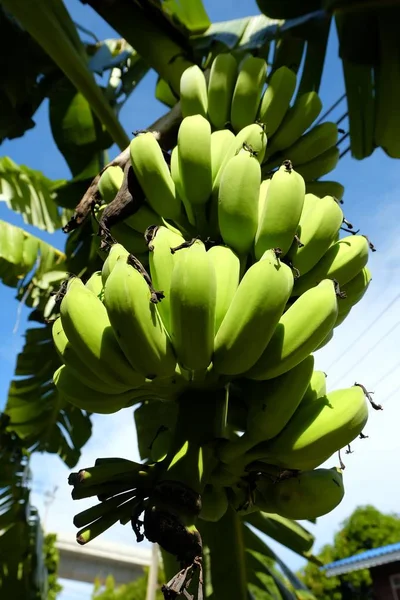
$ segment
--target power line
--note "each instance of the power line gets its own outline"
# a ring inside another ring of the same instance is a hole
[[[393,305],[400,297],[400,292],[389,303],[381,313],[370,323],[352,343],[350,347],[349,345],[330,365],[327,370],[330,371],[331,368],[338,362],[351,350],[352,350],[356,343],[362,339],[367,332],[368,334],[370,330]]]
[[[399,391],[400,393],[400,385],[399,385],[390,393],[388,397],[386,397],[384,402],[382,404],[385,406],[391,398],[393,398]]]
[[[400,361],[399,361],[394,365],[376,382],[371,386],[371,388],[375,388],[384,381],[388,377],[400,367]]]
[[[400,321],[398,321],[394,327],[392,325],[390,328],[384,335],[380,337],[378,341],[373,344],[367,352],[363,354],[359,360],[354,364],[338,379],[336,381],[333,385],[333,387],[349,374],[351,371],[376,349],[377,346],[400,325]]]

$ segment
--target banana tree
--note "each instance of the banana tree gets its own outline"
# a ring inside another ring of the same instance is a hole
[[[48,97],[52,135],[72,174],[68,181],[49,181],[44,175],[4,158],[0,166],[1,198],[30,224],[50,232],[62,227],[68,235],[63,253],[20,229],[3,222],[0,240],[0,273],[3,283],[17,289],[17,298],[33,309],[30,317],[40,325],[27,331],[25,345],[18,359],[5,410],[8,434],[18,436],[27,450],[54,452],[72,469],[91,434],[90,410],[75,405],[53,385],[53,375],[62,363],[52,344],[51,322],[57,316],[64,289],[57,293],[62,282],[70,272],[88,281],[93,273],[101,271],[105,257],[104,240],[96,236],[99,220],[103,231],[134,247],[128,251],[146,261],[147,249],[136,230],[145,192],[133,173],[128,145],[129,141],[118,119],[119,109],[150,67],[159,74],[155,95],[172,109],[151,126],[165,154],[175,146],[183,108],[179,100],[181,76],[190,66],[201,65],[208,77],[213,58],[228,50],[240,60],[250,54],[265,58],[271,66],[269,76],[285,65],[299,78],[298,96],[319,90],[331,16],[322,10],[283,20],[258,15],[230,22],[211,24],[201,2],[114,1],[90,0],[90,4],[123,38],[83,45],[62,0],[49,0],[31,3],[29,11],[22,1],[1,0],[0,24],[8,37],[35,49],[22,80],[25,91],[39,73],[42,84],[34,87],[29,110],[13,129],[7,122],[1,130],[3,138],[16,137],[33,125],[32,117],[43,98]],[[253,489],[237,489],[243,500],[231,506],[215,523],[205,520],[198,526],[203,540],[205,597],[226,597],[245,598],[264,592],[275,598],[312,598],[308,591],[264,541],[266,534],[311,561],[313,536],[293,519],[282,517],[270,511],[254,513],[247,510]],[[173,403],[147,402],[149,396],[139,397],[135,414],[141,458],[145,461],[138,471],[138,487],[130,479],[137,466],[126,461],[98,464],[70,477],[75,499],[99,495],[100,504],[77,515],[78,541],[85,544],[119,520],[126,525],[131,519],[139,540],[141,536],[139,515],[131,512],[138,506],[136,490],[157,471],[147,466],[150,446],[153,452],[163,438],[159,430],[161,415],[164,428],[174,419]],[[165,575],[181,591],[191,576],[189,572],[176,576],[180,565],[163,551]],[[119,173],[115,199],[97,212],[106,188],[104,176],[113,168]],[[10,78],[0,101],[9,115],[22,114],[12,97],[16,79]],[[203,423],[213,437],[226,412],[226,397],[218,398],[219,413],[212,415],[213,426]],[[230,431],[241,430],[242,407],[239,402],[231,415]],[[274,172],[281,157],[279,148],[269,157],[268,172]],[[122,152],[110,162],[106,152],[115,141]],[[107,75],[107,85],[97,83],[97,74]],[[4,533],[0,538],[0,548],[8,541]]]

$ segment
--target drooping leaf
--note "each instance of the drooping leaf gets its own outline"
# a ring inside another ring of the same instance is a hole
[[[63,183],[62,181],[53,181],[49,179],[41,172],[22,165],[18,165],[7,156],[0,158],[0,201],[5,202],[10,209],[22,215],[24,222],[51,233],[60,228],[66,222],[63,214],[58,208],[54,200],[55,194],[55,189]]]
[[[129,139],[126,135],[113,110],[101,91],[88,67],[83,55],[77,48],[78,41],[76,36],[72,40],[70,28],[75,27],[67,11],[62,11],[53,9],[53,3],[62,2],[62,0],[31,0],[28,4],[23,0],[3,0],[4,6],[17,18],[20,23],[43,48],[79,91],[83,94],[98,117],[107,129],[112,138],[122,149],[128,145]]]
[[[58,454],[68,467],[74,467],[80,456],[81,449],[91,435],[91,423],[89,415],[66,402],[58,393],[53,383],[53,374],[60,364],[51,336],[51,323],[45,326],[28,329],[25,336],[25,344],[17,359],[14,378],[10,384],[5,412],[9,419],[7,431],[15,433],[23,442],[26,448]]]

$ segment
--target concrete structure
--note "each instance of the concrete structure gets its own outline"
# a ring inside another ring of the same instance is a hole
[[[354,571],[365,569],[369,569],[373,582],[373,589],[376,600],[400,600],[400,543],[396,543],[375,549],[373,549],[326,565],[320,569],[325,572],[328,577],[339,576]]]
[[[127,583],[142,575],[144,566],[150,566],[152,553],[151,548],[134,545],[130,546],[98,541],[94,540],[85,546],[78,545],[74,537],[68,537],[58,534],[56,545],[60,553],[60,560],[58,577],[82,582],[93,583],[96,577],[104,580],[108,575],[112,574],[117,584]]]

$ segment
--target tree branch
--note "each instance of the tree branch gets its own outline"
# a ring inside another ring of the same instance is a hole
[[[93,180],[76,208],[73,216],[63,229],[64,233],[69,233],[81,225],[91,211],[93,207],[101,201],[98,185],[102,173],[110,166],[120,166],[124,171],[124,180],[121,188],[115,198],[105,209],[101,221],[102,226],[107,229],[127,216],[135,213],[143,202],[144,197],[130,164],[129,145],[115,158],[106,165]],[[152,131],[163,150],[170,150],[176,143],[178,130],[182,117],[179,101],[170,111],[150,125],[147,131]]]

